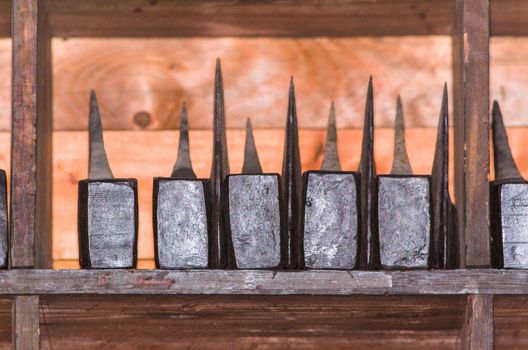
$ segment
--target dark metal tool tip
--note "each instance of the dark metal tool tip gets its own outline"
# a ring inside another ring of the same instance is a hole
[[[196,175],[193,170],[190,155],[189,130],[188,121],[188,114],[185,101],[183,103],[180,115],[180,130],[178,152],[177,159],[172,171],[171,178],[187,179],[196,179]]]
[[[333,100],[330,106],[327,129],[326,141],[324,157],[322,163],[321,170],[330,171],[341,171],[340,161],[338,152],[337,141],[337,132],[336,125],[335,106]]]
[[[91,89],[90,94],[89,128],[89,172],[88,179],[109,179],[113,178],[113,175],[109,165],[104,146],[103,133],[100,113],[99,110],[95,91]]]
[[[244,153],[244,159],[242,171],[243,174],[261,174],[262,170],[257,151],[254,138],[252,126],[250,118],[248,118],[246,124],[246,135]]]
[[[281,193],[285,228],[282,231],[282,266],[286,268],[296,268],[301,266],[304,259],[302,249],[302,243],[300,234],[301,196],[302,183],[300,154],[298,138],[298,130],[294,87],[293,78],[290,81],[286,127],[285,132],[285,141],[283,163],[281,180],[282,194]]]
[[[405,134],[404,117],[402,104],[400,95],[397,97],[397,103],[395,121],[394,155],[392,168],[391,173],[393,175],[412,175],[412,167],[411,167],[406,148],[405,138]]]
[[[225,229],[224,214],[223,182],[225,178],[229,173],[228,151],[227,147],[223,83],[220,60],[218,58],[216,62],[214,89],[213,137],[213,159],[211,171],[212,204],[211,217],[212,224],[211,229],[209,247],[210,257],[209,262],[209,266],[213,268],[224,268],[229,264],[226,251],[227,247],[227,241]]]
[[[497,180],[520,180],[522,177],[513,158],[509,144],[508,138],[504,124],[501,111],[498,102],[494,100],[492,114],[492,130],[493,142],[494,160],[495,176]]]

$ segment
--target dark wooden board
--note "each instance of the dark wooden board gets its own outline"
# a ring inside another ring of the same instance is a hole
[[[263,349],[274,348],[297,348],[301,349],[330,348],[409,349],[453,349],[458,341],[458,333],[464,320],[465,297],[363,296],[346,297],[332,296],[114,296],[55,296],[41,299],[41,341],[43,349],[90,349],[97,347],[117,349],[142,348],[168,349],[175,348],[210,348],[214,343],[214,348],[226,349],[253,348]]]
[[[528,296],[494,296],[494,315],[495,345],[496,349],[500,349],[519,350],[528,348]]]
[[[0,293],[5,295],[22,294],[58,295],[64,294],[228,294],[283,295],[291,294],[330,295],[361,295],[400,294],[413,295],[417,294],[430,295],[507,294],[528,294],[528,271],[482,270],[420,271],[344,271],[328,270],[296,271],[220,270],[190,270],[184,271],[150,270],[21,270],[0,271]]]
[[[453,39],[454,108],[455,144],[455,186],[459,236],[461,240],[460,245],[462,254],[461,265],[469,267],[486,267],[490,265],[489,224],[489,186],[488,182],[489,170],[489,8],[489,0],[456,0],[455,21]]]

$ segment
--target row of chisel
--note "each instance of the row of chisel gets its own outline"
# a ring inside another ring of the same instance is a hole
[[[405,145],[403,109],[399,97],[396,108],[394,161],[390,175],[377,175],[373,153],[374,143],[374,115],[372,78],[369,82],[366,101],[361,159],[358,172],[342,171],[337,150],[337,137],[334,105],[330,108],[325,151],[321,170],[301,173],[297,120],[293,79],[290,84],[282,174],[263,173],[253,137],[251,123],[247,121],[243,168],[241,174],[230,174],[226,141],[223,86],[219,59],[216,68],[214,90],[213,161],[210,179],[197,179],[190,160],[187,111],[184,104],[181,112],[178,156],[170,177],[155,177],[153,187],[153,222],[156,267],[165,269],[213,268],[268,269],[398,269],[459,268],[460,246],[456,228],[456,211],[449,194],[448,175],[448,112],[447,89],[444,85],[440,112],[435,153],[431,175],[413,175]],[[118,179],[113,177],[104,148],[101,120],[94,91],[90,100],[89,131],[89,178],[79,182],[78,226],[81,268],[135,268],[137,260],[138,214],[137,183],[136,179]],[[517,268],[528,267],[528,259],[520,259],[517,252],[528,239],[528,209],[524,214],[526,237],[517,237],[518,229],[504,224],[504,216],[520,220],[512,211],[518,210],[510,197],[517,193],[505,179],[502,163],[506,157],[513,164],[497,104],[493,112],[495,160],[498,181],[491,184],[498,202],[492,203],[494,263],[496,267]],[[524,190],[528,204],[528,185]],[[514,182],[522,182],[519,174]]]

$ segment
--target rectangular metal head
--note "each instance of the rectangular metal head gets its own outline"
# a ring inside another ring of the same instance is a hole
[[[516,269],[528,269],[528,182],[521,180],[510,180],[500,181],[491,182],[490,212],[492,232],[492,265],[497,268]]]
[[[360,229],[360,215],[359,174],[352,172],[309,171],[304,174],[304,229],[303,233],[304,255],[304,263],[306,268],[317,269],[354,269],[358,264],[358,244]]]
[[[157,268],[168,269],[207,268],[209,261],[209,232],[211,223],[209,206],[210,200],[210,181],[203,179],[181,179],[156,177],[154,181],[153,192],[153,212],[155,259]]]
[[[431,218],[431,182],[429,176],[404,175],[384,175],[377,177],[374,199],[374,229],[379,236],[379,247],[382,267],[389,269],[428,269],[430,256]]]
[[[8,216],[7,193],[7,182],[6,173],[4,170],[0,170],[0,268],[7,268],[8,264],[8,250],[9,242],[8,237],[9,233],[8,228]]]
[[[135,268],[137,260],[138,212],[137,185],[137,179],[108,179],[104,180],[83,180],[79,182],[78,227],[81,268]]]
[[[228,260],[230,266],[245,269],[265,269],[278,267],[281,261],[281,217],[279,197],[280,193],[280,176],[276,174],[238,174],[227,176],[225,186],[227,193],[225,197],[227,201],[226,219],[228,231]]]

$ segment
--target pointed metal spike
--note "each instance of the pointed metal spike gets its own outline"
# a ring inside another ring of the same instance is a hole
[[[337,131],[336,127],[335,106],[333,100],[331,103],[328,120],[327,131],[326,139],[325,152],[321,168],[321,170],[330,171],[341,171],[340,161],[338,152],[337,143]]]
[[[492,130],[493,142],[494,160],[495,176],[497,180],[502,180],[506,179],[513,180],[517,180],[522,179],[522,177],[513,158],[509,144],[508,138],[504,124],[501,111],[498,102],[494,100],[492,114]]]
[[[444,86],[437,130],[437,137],[432,172],[431,184],[432,198],[432,235],[430,264],[431,268],[443,268],[446,264],[446,259],[452,255],[447,244],[453,244],[449,239],[448,235],[451,229],[450,221],[451,203],[448,184],[449,174],[449,164],[448,149],[449,145],[448,120],[448,104],[447,85]]]
[[[394,154],[393,163],[391,171],[391,175],[412,175],[412,167],[411,167],[406,148],[405,140],[405,136],[404,117],[402,104],[400,95],[397,99],[397,104],[394,129],[395,127],[394,150]]]
[[[283,164],[281,180],[282,194],[281,192],[284,219],[282,223],[286,226],[281,230],[282,238],[282,244],[281,248],[282,252],[282,266],[286,268],[298,268],[302,267],[304,260],[300,233],[301,223],[301,217],[300,217],[302,201],[301,197],[302,185],[301,166],[298,133],[294,86],[292,77],[290,82],[287,119],[285,134],[285,142]]]
[[[359,269],[365,269],[370,268],[375,269],[380,268],[381,264],[380,260],[379,241],[379,237],[374,237],[372,229],[372,210],[373,206],[372,199],[372,191],[374,184],[376,173],[374,154],[374,114],[373,91],[372,77],[370,77],[368,87],[365,110],[361,159],[359,164],[360,180],[361,220],[361,227],[362,227],[359,244]]]
[[[99,110],[95,91],[91,89],[90,96],[89,129],[89,172],[88,179],[109,179],[114,178],[110,167],[108,161],[104,146],[103,133],[101,119]]]
[[[177,159],[172,171],[171,177],[175,178],[184,179],[196,179],[196,175],[193,170],[190,155],[189,133],[188,120],[188,115],[186,106],[185,101],[182,106],[180,117],[180,134],[179,139],[178,154]]]
[[[224,268],[227,266],[226,246],[226,236],[223,209],[224,204],[223,195],[223,183],[225,176],[229,174],[228,152],[227,148],[225,118],[224,99],[223,82],[221,68],[220,59],[216,59],[214,94],[213,138],[213,161],[211,173],[212,199],[212,208],[211,210],[212,222],[210,246],[210,264],[212,268]]]
[[[242,171],[243,174],[262,174],[262,170],[257,151],[253,134],[253,131],[250,119],[248,117],[246,124],[246,136],[244,152],[244,161]]]

